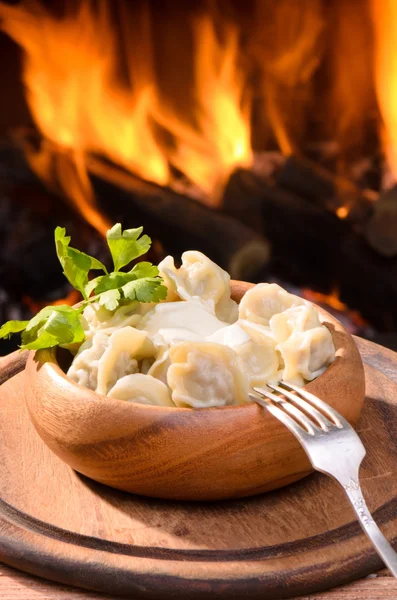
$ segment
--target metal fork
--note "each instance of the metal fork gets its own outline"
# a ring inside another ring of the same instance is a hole
[[[250,398],[265,408],[291,431],[302,445],[314,469],[331,476],[342,486],[353,508],[362,527],[385,564],[397,579],[397,554],[383,535],[373,519],[365,502],[359,482],[359,468],[366,453],[365,449],[358,435],[345,419],[326,403],[308,391],[287,383],[283,382],[279,385],[266,384],[280,396],[261,388],[254,388],[256,394],[249,394]]]

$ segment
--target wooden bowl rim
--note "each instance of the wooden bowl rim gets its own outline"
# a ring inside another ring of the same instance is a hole
[[[195,408],[140,404],[106,396],[84,387],[72,381],[59,366],[56,355],[58,348],[49,348],[33,352],[33,360],[38,363],[38,370],[46,365],[48,379],[53,381],[58,379],[62,380],[62,389],[73,396],[74,400],[87,395],[96,401],[106,402],[114,406],[125,405],[136,411],[162,411],[166,413],[180,413],[203,412],[207,413],[217,411],[234,411],[251,409],[255,402],[250,402],[229,406]],[[351,336],[339,321],[327,311],[314,303],[306,300],[309,304],[313,305],[319,314],[321,323],[325,325],[330,331],[335,345],[335,359],[323,374],[306,384],[303,389],[309,389],[312,384],[318,384],[319,380],[326,385],[328,380],[339,381],[338,373],[346,368],[346,361],[349,361],[349,353],[343,353],[349,345],[337,344],[335,338],[335,325],[339,329],[338,333],[343,335],[344,339],[349,338],[354,345],[354,341]],[[231,280],[231,284],[238,284],[248,286],[246,291],[255,285],[248,282]]]

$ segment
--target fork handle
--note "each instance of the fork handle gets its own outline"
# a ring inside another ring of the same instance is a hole
[[[358,479],[350,479],[347,484],[340,482],[356,514],[360,524],[385,564],[388,568],[395,578],[397,578],[397,554],[382,533],[372,517],[364,499]]]

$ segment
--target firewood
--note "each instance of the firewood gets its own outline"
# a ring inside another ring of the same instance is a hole
[[[334,175],[314,162],[306,158],[294,156],[289,156],[278,173],[276,180],[277,185],[333,213],[355,224],[364,222],[372,215],[373,205],[372,198],[367,190],[362,190],[348,180]]]
[[[234,173],[225,192],[224,211],[249,223],[254,212],[264,234],[271,244],[271,259],[262,280],[273,276],[300,287],[308,287],[328,294],[336,287],[339,291],[340,299],[352,309],[358,310],[361,315],[381,331],[395,331],[397,327],[397,258],[386,259],[370,247],[362,233],[362,225],[354,225],[346,219],[341,219],[317,203],[311,202],[269,182],[251,172],[241,170]],[[249,206],[249,210],[244,214],[244,206]]]
[[[143,180],[133,175],[99,159],[91,157],[88,163],[88,169],[92,177],[94,187],[98,192],[99,200],[101,197],[100,188],[105,180],[119,189],[117,201],[111,193],[112,210],[110,214],[115,214],[115,203],[119,202],[124,214],[139,209],[143,219],[150,221],[152,227],[157,226],[161,241],[172,238],[171,247],[179,251],[190,249],[198,249],[207,254],[230,273],[232,278],[251,280],[263,269],[269,260],[270,252],[268,242],[248,226],[234,218],[209,208],[196,201],[171,190]]]
[[[365,237],[371,247],[384,257],[397,257],[397,185],[386,192],[382,193],[374,204],[373,209],[373,213],[365,228]]]

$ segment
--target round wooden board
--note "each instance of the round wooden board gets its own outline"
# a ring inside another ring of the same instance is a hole
[[[145,599],[191,599],[286,598],[328,588],[369,574],[381,568],[382,564],[356,522],[342,491],[331,479],[317,473],[283,489],[257,497],[214,503],[186,503],[146,499],[101,486],[74,472],[48,450],[31,425],[24,405],[23,388],[23,356],[15,355],[0,364],[0,382],[4,381],[0,395],[0,560],[14,567],[45,578],[107,593]],[[378,523],[389,540],[397,542],[397,479],[394,472],[397,456],[397,384],[374,368],[366,366],[367,398],[358,429],[368,452],[360,474],[364,493]]]

